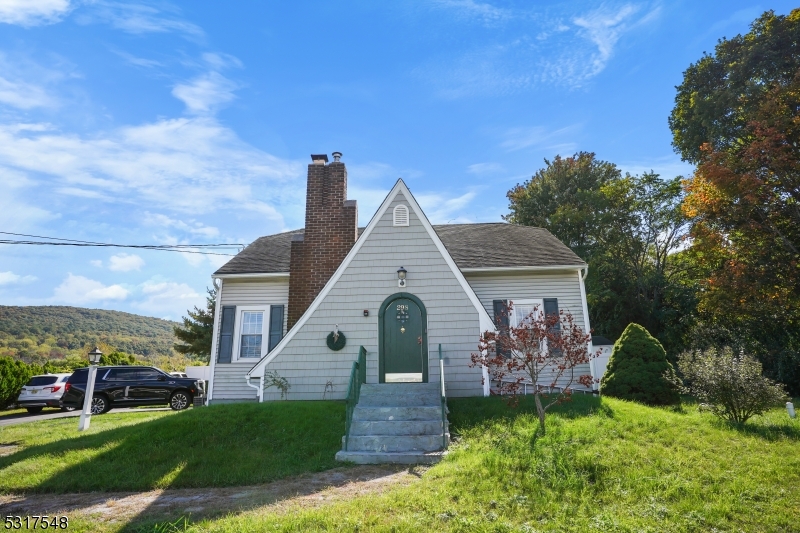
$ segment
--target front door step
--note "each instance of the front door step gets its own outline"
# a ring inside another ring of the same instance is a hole
[[[376,452],[354,451],[339,451],[334,458],[338,461],[345,461],[357,464],[434,464],[440,461],[446,452],[439,451],[431,452]]]
[[[359,402],[353,411],[349,440],[346,449],[344,436],[342,451],[336,454],[336,460],[365,464],[393,463],[400,464],[432,464],[440,460],[446,448],[444,439],[450,440],[446,419],[443,426],[440,395],[437,384],[395,384],[366,384],[362,386]]]

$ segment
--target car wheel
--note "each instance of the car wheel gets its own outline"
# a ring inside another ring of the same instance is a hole
[[[176,391],[171,395],[170,400],[170,407],[174,410],[182,410],[188,408],[191,402],[190,396],[187,392],[183,391]]]
[[[97,415],[106,413],[110,408],[108,400],[103,396],[93,396],[90,409],[92,415]]]
[[[27,407],[26,409],[29,414],[37,414],[43,411],[43,407]]]
[[[76,408],[74,407],[63,406],[60,408],[62,412],[70,412],[75,411]]]

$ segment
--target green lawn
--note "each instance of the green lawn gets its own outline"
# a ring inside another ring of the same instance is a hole
[[[276,514],[265,508],[188,525],[188,531],[234,532],[243,531],[374,531],[543,532],[547,531],[602,532],[800,532],[800,420],[790,421],[783,410],[776,410],[739,428],[728,426],[690,404],[680,410],[658,409],[616,400],[579,397],[548,417],[547,436],[536,438],[537,421],[530,401],[511,411],[497,398],[450,401],[452,429],[461,435],[449,456],[412,486],[313,509],[296,509]]]
[[[0,457],[0,493],[109,491],[114,490],[146,490],[157,488],[228,486],[257,484],[296,474],[325,470],[338,465],[333,456],[340,448],[344,425],[345,408],[343,402],[274,402],[262,404],[249,403],[214,406],[178,412],[111,413],[92,417],[90,430],[81,435],[77,430],[77,418],[55,419],[4,427],[0,427],[0,445],[16,445],[20,448],[8,456]]]

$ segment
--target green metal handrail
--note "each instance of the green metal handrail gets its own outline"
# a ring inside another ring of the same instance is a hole
[[[445,384],[444,371],[444,360],[443,362],[441,343],[438,347],[440,378],[441,415],[442,419],[442,434],[443,450],[447,449],[449,444],[447,434],[447,408]]]
[[[348,388],[346,410],[346,426],[344,451],[349,451],[349,439],[352,422],[353,411],[359,400],[361,385],[366,382],[366,350],[362,345],[359,350],[359,355],[357,360],[353,362]]]

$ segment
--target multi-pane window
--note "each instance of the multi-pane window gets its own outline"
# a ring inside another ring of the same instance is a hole
[[[537,305],[533,303],[514,302],[511,316],[509,318],[512,327],[517,327],[526,320],[531,321],[531,313],[534,313],[532,319],[537,321],[541,312],[542,312],[541,305]]]
[[[264,311],[244,311],[242,315],[241,327],[240,358],[261,358],[263,322]]]

